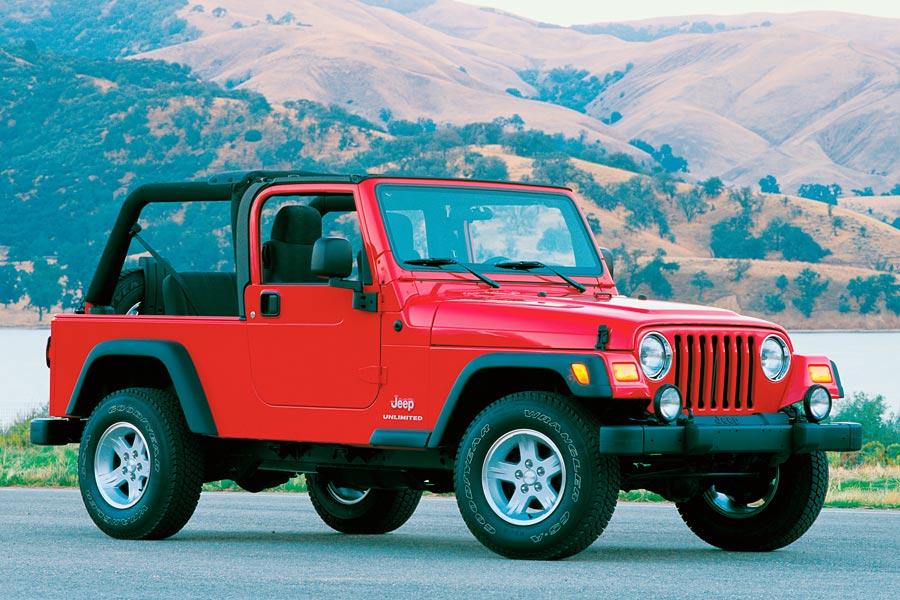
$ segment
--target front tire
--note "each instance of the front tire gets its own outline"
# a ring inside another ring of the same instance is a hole
[[[574,555],[592,544],[608,524],[616,504],[620,480],[619,463],[614,459],[600,454],[597,421],[566,397],[549,392],[521,392],[512,394],[490,405],[475,418],[464,435],[457,456],[454,479],[458,506],[467,525],[476,538],[492,551],[510,558],[549,560]]]
[[[753,490],[719,490],[713,485],[691,500],[675,504],[684,521],[697,536],[713,546],[732,551],[770,551],[789,545],[801,537],[811,526],[822,509],[828,486],[828,462],[824,452],[793,455],[773,473],[762,480],[762,484]]]
[[[327,476],[320,474],[307,474],[306,479],[309,496],[315,510],[322,520],[331,528],[346,534],[383,534],[399,528],[411,517],[418,505],[422,494],[421,490],[405,489],[360,489],[336,485]]]
[[[189,521],[199,500],[203,476],[202,454],[198,440],[188,429],[176,397],[171,392],[150,388],[130,388],[111,393],[102,400],[88,419],[80,445],[78,463],[79,485],[87,512],[98,527],[112,537],[122,539],[162,539],[175,534]]]

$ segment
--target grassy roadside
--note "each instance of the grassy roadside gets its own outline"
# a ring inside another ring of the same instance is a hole
[[[27,421],[23,421],[0,433],[0,486],[59,487],[77,487],[76,469],[77,445],[58,447],[36,447],[29,444]],[[849,468],[833,464],[826,503],[828,507],[855,508],[881,508],[900,509],[900,466],[884,466],[862,465]],[[640,490],[620,493],[621,501],[652,502],[662,501],[661,497],[650,492]],[[275,490],[286,492],[306,492],[305,482],[302,477],[297,477]],[[239,490],[233,482],[223,481],[204,485],[204,489],[208,491]]]

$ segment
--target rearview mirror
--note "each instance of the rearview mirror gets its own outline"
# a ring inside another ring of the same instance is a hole
[[[348,277],[352,272],[353,264],[351,243],[346,239],[338,237],[320,238],[314,244],[311,257],[311,272],[316,276],[341,279]]]
[[[601,252],[603,256],[603,259],[606,264],[610,277],[614,279],[614,258],[613,254],[611,250],[607,248],[601,248]]]

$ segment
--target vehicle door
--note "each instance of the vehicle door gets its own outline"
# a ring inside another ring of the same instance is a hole
[[[374,296],[353,288],[370,279],[371,271],[360,229],[356,186],[341,184],[302,185],[275,186],[264,191],[255,199],[250,218],[251,283],[245,290],[245,298],[252,378],[257,395],[267,404],[286,407],[365,408],[374,402],[381,382],[380,319],[373,303],[366,304]],[[351,276],[338,280],[318,277],[310,272],[311,255],[317,239],[339,236],[350,241],[354,258]],[[365,288],[372,291],[371,282]]]

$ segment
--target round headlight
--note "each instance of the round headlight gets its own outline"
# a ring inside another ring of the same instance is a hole
[[[786,375],[790,362],[790,353],[786,344],[780,337],[772,335],[767,337],[763,342],[760,349],[760,362],[762,370],[768,379],[774,381],[779,381]]]
[[[819,422],[827,418],[830,413],[832,405],[832,399],[827,389],[819,385],[814,385],[808,389],[804,397],[804,411],[809,421],[815,422]]]
[[[646,334],[640,344],[639,351],[640,364],[645,375],[652,380],[658,380],[664,377],[668,372],[672,362],[672,350],[670,345],[666,339],[661,334],[653,332]]]
[[[680,415],[682,408],[682,400],[680,392],[674,385],[666,384],[659,388],[654,398],[654,411],[657,418],[661,421],[667,423],[671,423]]]

